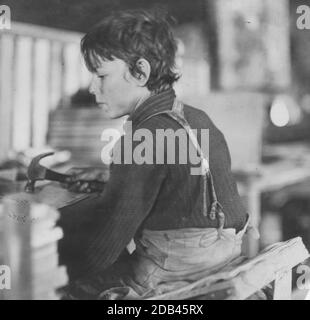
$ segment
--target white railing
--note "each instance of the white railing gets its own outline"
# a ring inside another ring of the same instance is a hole
[[[40,147],[45,145],[48,125],[48,112],[54,109],[65,99],[82,87],[87,87],[90,75],[81,60],[79,45],[82,34],[78,33],[21,23],[12,22],[12,30],[0,30],[0,160],[6,157],[9,150],[23,150],[30,147]]]

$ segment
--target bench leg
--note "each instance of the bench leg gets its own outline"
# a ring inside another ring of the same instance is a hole
[[[285,270],[287,271],[280,272],[275,280],[274,286],[274,290],[273,299],[276,300],[291,300],[292,286],[292,270]]]

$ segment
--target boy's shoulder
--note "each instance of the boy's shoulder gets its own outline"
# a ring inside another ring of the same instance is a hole
[[[197,108],[186,104],[184,104],[184,115],[186,119],[189,123],[192,128],[199,128],[214,129],[218,130],[215,125],[211,118],[209,116],[206,111]]]
[[[192,129],[212,129],[212,133],[220,132],[211,119],[205,111],[186,104],[184,104],[184,114],[185,118],[188,122]],[[180,128],[180,124],[179,124],[167,114],[163,113],[164,114],[157,114],[150,117],[146,120],[139,124],[138,129],[146,128],[152,131],[156,131],[156,129],[170,129],[177,130]]]

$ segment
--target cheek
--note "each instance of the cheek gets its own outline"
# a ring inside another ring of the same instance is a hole
[[[101,88],[101,92],[102,94],[111,95],[115,94],[116,91],[118,91],[119,85],[116,80],[113,76],[108,76],[102,83]]]
[[[127,100],[126,97],[128,94],[129,90],[128,83],[124,81],[120,81],[120,79],[110,79],[112,80],[108,82],[110,83],[106,83],[105,90],[106,95],[107,95],[112,99],[118,104],[122,104],[122,102]]]

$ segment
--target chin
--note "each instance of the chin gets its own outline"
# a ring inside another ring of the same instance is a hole
[[[99,103],[99,105],[103,111],[106,117],[110,119],[115,119],[123,117],[125,114],[119,110],[118,110],[114,108],[110,108],[104,103]]]
[[[109,110],[105,111],[107,110],[104,110],[105,116],[110,119],[116,119],[122,117],[114,113]]]
[[[107,116],[111,119],[117,119],[122,117],[124,115],[120,115],[107,113]]]

